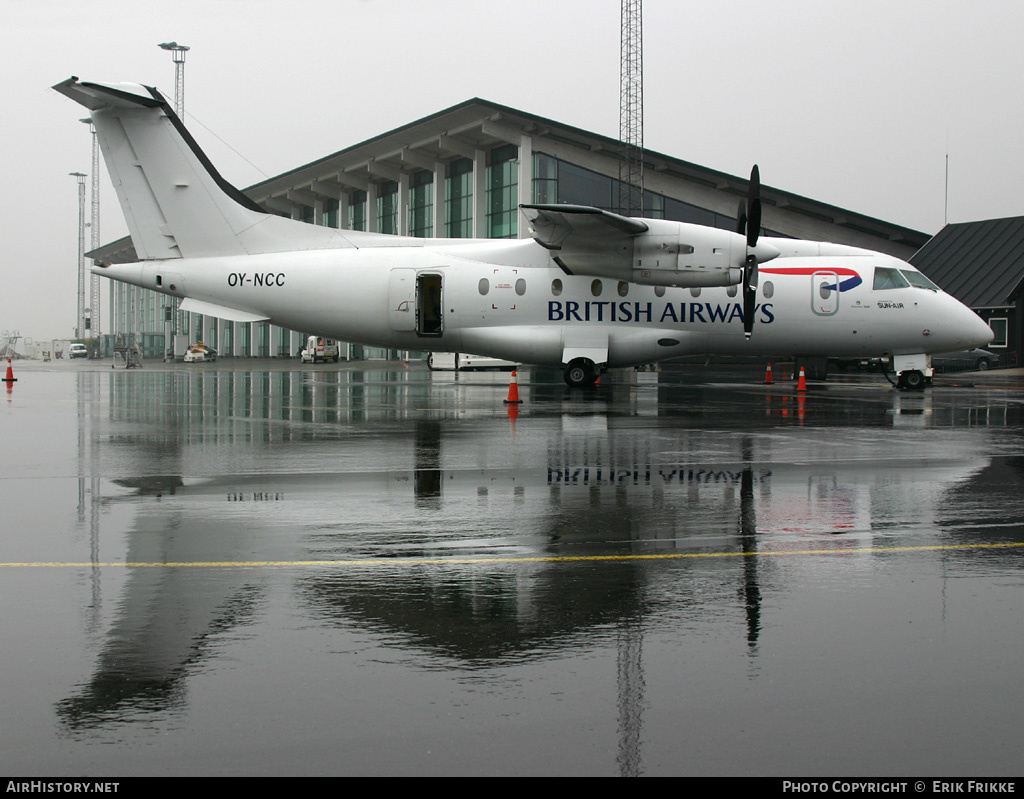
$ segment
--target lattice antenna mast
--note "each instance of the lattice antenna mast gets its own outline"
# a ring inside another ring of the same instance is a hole
[[[620,94],[620,129],[621,157],[619,177],[619,212],[629,216],[640,216],[643,212],[643,56],[642,33],[642,0],[621,0]]]

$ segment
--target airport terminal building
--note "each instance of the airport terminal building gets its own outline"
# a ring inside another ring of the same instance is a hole
[[[244,193],[269,212],[314,224],[346,229],[426,237],[528,238],[519,203],[566,203],[588,205],[617,212],[620,144],[613,139],[481,99],[472,99],[349,147],[245,189]],[[738,204],[747,193],[747,180],[649,150],[644,153],[644,216],[735,229]],[[908,259],[929,240],[929,235],[762,185],[763,231],[768,235],[823,240],[863,247]],[[306,337],[319,331],[292,331],[263,322],[242,323],[180,312],[177,329],[191,341],[202,340],[227,357],[288,357],[297,355]],[[146,357],[162,357],[171,314],[165,295],[117,282],[109,325],[113,334],[134,333]],[[129,238],[103,246],[92,254],[98,262],[123,263],[138,260]],[[345,343],[341,354],[350,359],[396,357],[386,350]]]

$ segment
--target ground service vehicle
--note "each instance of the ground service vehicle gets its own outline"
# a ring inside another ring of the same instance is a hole
[[[302,351],[300,355],[302,362],[316,363],[326,361],[338,362],[340,357],[338,341],[320,336],[309,336],[307,340],[306,346]]]

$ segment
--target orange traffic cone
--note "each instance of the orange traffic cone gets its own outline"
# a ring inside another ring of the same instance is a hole
[[[765,379],[763,384],[769,385],[773,384],[772,367],[772,363],[767,364]]]
[[[523,402],[519,397],[518,388],[517,373],[514,369],[511,373],[511,379],[508,396],[504,401],[507,404],[513,403],[518,404]]]
[[[5,378],[2,379],[9,385],[18,380],[13,375],[12,363],[10,358],[8,358],[8,363]]]
[[[798,376],[797,392],[806,392],[807,388],[804,367],[800,367],[799,378]]]

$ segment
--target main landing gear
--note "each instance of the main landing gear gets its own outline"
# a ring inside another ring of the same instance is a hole
[[[600,375],[600,372],[596,364],[591,360],[587,358],[576,358],[569,362],[565,368],[564,373],[564,379],[567,385],[571,387],[580,387],[593,386]]]

